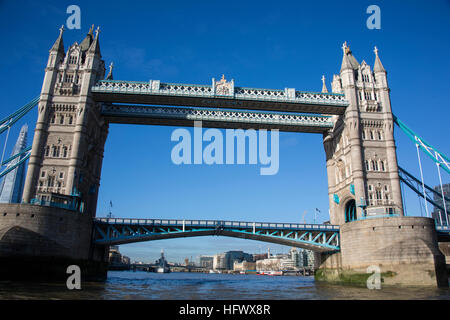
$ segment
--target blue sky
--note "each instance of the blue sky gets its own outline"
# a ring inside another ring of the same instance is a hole
[[[450,91],[450,5],[448,1],[231,1],[209,1],[94,1],[0,1],[0,27],[2,31],[2,49],[0,53],[0,92],[2,96],[1,117],[9,114],[40,93],[49,50],[59,33],[58,29],[68,18],[66,7],[76,3],[81,9],[81,30],[65,30],[64,43],[66,47],[82,40],[92,24],[101,28],[100,39],[101,53],[107,65],[113,60],[115,79],[142,81],[153,79],[174,83],[210,84],[213,77],[233,78],[237,86],[280,89],[287,87],[308,91],[321,91],[321,75],[326,75],[328,88],[333,74],[339,72],[342,56],[341,44],[347,41],[359,63],[363,60],[372,65],[374,61],[373,46],[377,46],[383,64],[387,70],[394,113],[409,126],[444,153],[449,154],[448,130]],[[117,217],[207,219],[291,222],[300,221],[303,212],[307,210],[306,221],[312,223],[314,208],[320,208],[319,223],[328,220],[327,180],[321,135],[280,133],[280,169],[276,176],[260,176],[259,165],[203,165],[177,166],[172,163],[170,153],[175,143],[169,140],[174,127],[139,126],[114,124],[110,126],[110,133],[106,144],[97,216],[107,214],[109,201],[113,201],[113,214]],[[154,261],[163,247],[169,260],[180,261],[187,257],[195,259],[200,255],[239,249],[252,253],[266,250],[287,252],[289,248],[260,242],[220,237],[206,237],[131,244],[121,247],[121,251],[135,259]],[[396,130],[399,165],[419,176],[415,147],[402,132]],[[368,30],[366,8],[374,3],[381,8],[381,30]],[[428,185],[438,184],[435,166],[430,160],[424,160],[424,171]],[[421,215],[418,197],[408,192],[407,199],[408,215]],[[9,153],[20,129],[20,124],[12,131],[8,147]],[[36,111],[20,122],[28,122],[32,133],[36,117]],[[448,175],[444,175],[444,181],[449,182]]]

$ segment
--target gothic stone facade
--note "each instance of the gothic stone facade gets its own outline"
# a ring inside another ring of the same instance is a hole
[[[38,116],[23,197],[23,203],[29,203],[33,200],[44,201],[54,201],[56,195],[65,195],[75,197],[81,201],[79,205],[83,211],[95,216],[96,207],[103,155],[103,150],[109,125],[103,121],[100,115],[100,106],[93,101],[90,95],[90,88],[97,81],[104,78],[105,71],[104,62],[101,58],[98,35],[98,29],[94,38],[92,28],[81,44],[75,43],[65,52],[62,38],[63,28],[61,28],[59,36],[50,52],[38,108]]]
[[[383,215],[391,213],[403,215],[402,200],[393,132],[394,125],[387,79],[387,74],[378,56],[378,51],[375,47],[375,63],[373,71],[365,61],[358,63],[348,46],[344,43],[343,50],[343,57],[340,75],[334,75],[332,83],[332,92],[337,93],[344,93],[349,104],[343,117],[335,117],[335,127],[324,138],[324,146],[326,154],[329,191],[330,215],[330,223],[339,225],[361,218],[362,214],[371,215]]]

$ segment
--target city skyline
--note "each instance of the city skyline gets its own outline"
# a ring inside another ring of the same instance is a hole
[[[103,5],[80,1],[82,24],[80,30],[65,30],[65,47],[83,39],[93,23],[101,26],[100,43],[106,64],[114,62],[114,78],[147,81],[152,78],[167,82],[208,84],[214,76],[217,80],[223,74],[240,86],[274,88],[294,87],[298,90],[321,91],[323,73],[329,90],[333,74],[339,73],[342,56],[342,43],[347,40],[356,58],[373,66],[375,57],[372,51],[376,44],[388,75],[394,113],[447,155],[450,151],[445,132],[449,111],[441,101],[448,101],[448,54],[450,46],[445,36],[449,26],[448,11],[444,2],[437,2],[431,11],[426,4],[415,1],[408,4],[381,3],[382,30],[368,30],[365,25],[367,2],[354,2],[346,8],[332,2],[320,6],[313,4],[292,4],[287,8],[268,7],[255,9],[253,5],[233,3],[228,9],[212,3],[204,4],[213,14],[209,17],[199,17],[199,4],[189,5],[180,2],[170,10],[159,4],[142,4],[142,8],[150,17],[126,18],[131,9],[111,4],[107,13],[100,10]],[[121,125],[110,125],[105,151],[97,212],[97,216],[107,216],[109,203],[113,202],[112,212],[116,217],[210,219],[282,222],[301,222],[305,210],[307,223],[313,223],[315,208],[319,208],[318,224],[328,220],[327,180],[322,139],[320,135],[280,133],[280,169],[276,176],[260,177],[258,166],[175,166],[169,158],[174,144],[169,138],[176,127]],[[8,93],[3,112],[8,115],[40,91],[43,71],[48,57],[48,51],[58,35],[58,29],[67,19],[66,6],[56,1],[41,6],[30,1],[25,4],[32,9],[24,13],[14,2],[0,4],[14,15],[13,19],[0,19],[9,32],[4,40],[12,44],[17,56],[11,58],[8,53],[2,52],[1,68],[17,70],[7,79],[1,79],[0,84]],[[220,237],[163,240],[120,246],[125,255],[136,258],[149,256],[157,258],[162,247],[182,260],[188,252],[205,252],[256,249],[267,244],[246,240]],[[418,175],[415,146],[397,130],[396,136],[399,164]],[[417,196],[408,194],[408,215],[421,215],[421,210]],[[434,164],[423,163],[428,185],[438,185]],[[37,111],[23,120],[35,125]],[[18,82],[30,89],[26,94],[16,88]],[[274,251],[288,247],[269,244]],[[41,25],[40,31],[30,28],[39,21]],[[339,32],[332,27],[338,23],[343,23]],[[119,15],[123,19],[121,24],[114,23]],[[427,114],[423,109],[431,106],[433,111]],[[428,23],[415,24],[419,19]],[[437,34],[434,38],[427,37],[431,33]],[[187,30],[187,36],[179,30]]]

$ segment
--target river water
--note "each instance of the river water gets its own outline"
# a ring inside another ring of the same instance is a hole
[[[91,282],[82,282],[80,290],[68,290],[65,284],[57,283],[37,283],[33,284],[4,281],[0,283],[0,300],[9,299],[47,299],[120,300],[176,300],[180,299],[211,300],[283,300],[302,299],[306,300],[363,299],[383,299],[396,300],[427,299],[450,300],[450,290],[433,288],[407,288],[383,287],[379,290],[346,286],[316,283],[313,277],[291,276],[236,275],[230,274],[178,273],[163,274],[142,272],[124,271],[110,271],[106,282],[101,283]]]

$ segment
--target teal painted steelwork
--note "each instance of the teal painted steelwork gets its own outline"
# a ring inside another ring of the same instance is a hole
[[[8,167],[3,171],[0,174],[0,178],[1,178],[16,168],[29,159],[31,152],[30,154],[30,150],[26,151],[24,151],[19,154],[14,156],[7,160],[14,160],[11,158],[16,158],[17,156],[24,155],[22,159],[12,166],[8,168]],[[4,162],[2,163],[6,163],[8,162]]]
[[[441,167],[448,173],[450,173],[450,159],[442,153],[432,146],[408,127],[399,119],[393,114],[394,119],[394,123],[416,144],[417,144],[422,151],[436,163]]]
[[[4,132],[5,131],[19,120],[26,114],[35,106],[36,106],[40,99],[40,97],[38,96],[22,107],[15,112],[1,120],[0,121],[0,134]]]
[[[340,200],[338,195],[337,194],[333,194],[333,198],[335,203],[338,204],[339,204],[339,202]]]
[[[216,235],[244,238],[277,243],[306,248],[323,252],[339,250],[339,227],[332,225],[297,224],[277,223],[253,222],[210,220],[133,219],[96,218],[94,222],[95,230],[95,242],[99,244],[118,244],[171,238]]]
[[[434,197],[433,197],[427,193],[430,193],[438,198],[442,199],[441,193],[435,191],[434,189],[427,185],[422,183],[420,180],[399,166],[399,176],[400,180],[404,183],[411,189],[420,197],[424,197],[425,195],[425,200],[432,204],[434,206],[445,212],[445,210],[442,205],[434,201]],[[445,202],[450,202],[450,198],[444,196]],[[424,193],[423,187],[425,187],[425,191]]]

